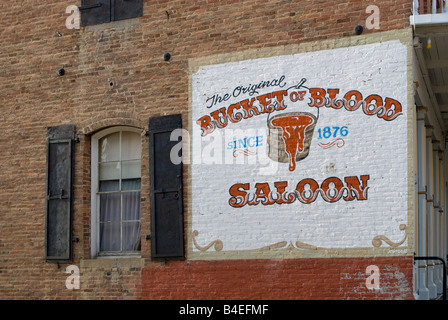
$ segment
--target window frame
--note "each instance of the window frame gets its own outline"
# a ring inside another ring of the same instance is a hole
[[[90,225],[90,248],[91,258],[116,257],[141,257],[141,250],[138,252],[100,252],[100,216],[99,185],[99,143],[100,139],[113,133],[122,132],[131,132],[138,133],[141,137],[142,131],[140,128],[125,126],[113,126],[99,131],[92,135],[91,142],[91,202]],[[141,140],[140,145],[141,151],[143,150]],[[141,216],[140,218],[140,224],[141,222]],[[141,232],[140,237],[141,239]]]

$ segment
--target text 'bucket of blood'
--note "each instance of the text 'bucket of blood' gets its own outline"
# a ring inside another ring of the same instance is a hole
[[[289,171],[293,172],[296,168],[296,163],[308,156],[315,127],[317,123],[319,115],[319,109],[314,107],[309,107],[310,98],[310,94],[308,89],[300,84],[298,86],[288,89],[288,94],[285,100],[286,107],[285,112],[276,115],[271,118],[268,116],[267,123],[269,131],[268,138],[268,157],[275,161],[289,164]]]

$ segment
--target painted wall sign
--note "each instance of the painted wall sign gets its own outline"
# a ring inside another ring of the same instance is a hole
[[[395,247],[406,243],[404,228],[407,224],[407,47],[398,40],[351,47],[200,66],[192,76],[192,104],[191,108],[192,136],[191,229],[193,238],[192,253],[217,252],[236,252],[250,250],[281,250],[286,248],[304,251],[322,248],[331,249],[370,248],[382,246],[384,238]]]

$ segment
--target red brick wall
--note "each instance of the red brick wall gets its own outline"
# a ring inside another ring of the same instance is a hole
[[[142,299],[197,299],[201,300],[216,299],[255,299],[280,300],[367,299],[413,299],[412,290],[412,257],[389,258],[379,257],[372,258],[302,259],[270,260],[197,261],[181,262],[170,262],[166,265],[144,268],[142,276]],[[366,285],[366,281],[370,274],[366,274],[366,268],[370,265],[376,265],[379,269],[379,290],[369,290]]]

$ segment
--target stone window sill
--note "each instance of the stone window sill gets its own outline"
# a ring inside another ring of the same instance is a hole
[[[140,257],[112,257],[100,257],[93,259],[82,259],[80,262],[80,266],[81,270],[84,268],[89,269],[116,268],[120,269],[141,268],[145,267],[145,259]]]

